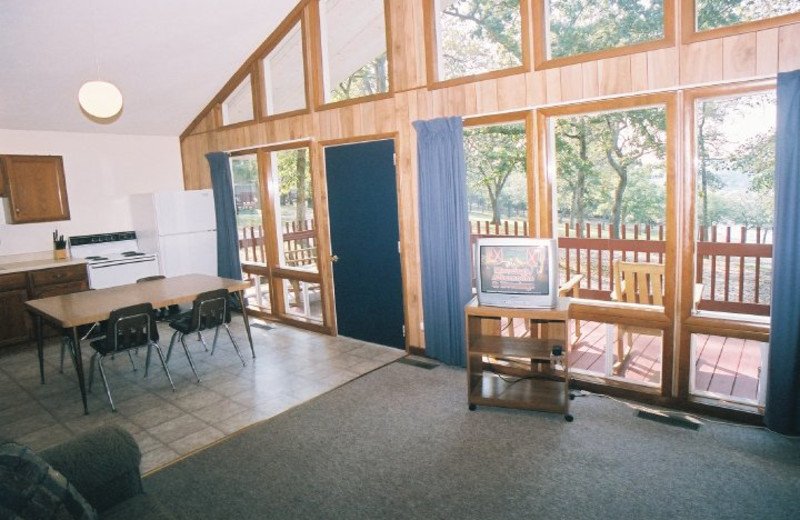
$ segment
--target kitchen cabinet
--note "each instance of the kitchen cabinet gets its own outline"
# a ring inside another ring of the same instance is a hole
[[[25,273],[0,274],[0,347],[28,340],[31,328],[30,318],[24,304],[27,299],[27,279]]]
[[[0,274],[0,347],[24,342],[34,338],[33,323],[24,305],[27,300],[42,298],[86,290],[89,288],[85,263],[66,266],[32,270],[23,272]],[[61,331],[44,323],[43,332],[45,336],[61,335]]]
[[[68,220],[70,215],[62,157],[58,156],[42,156],[4,155],[0,158],[0,175],[4,179],[0,185],[3,189],[3,194],[9,198],[7,221],[11,224]]]

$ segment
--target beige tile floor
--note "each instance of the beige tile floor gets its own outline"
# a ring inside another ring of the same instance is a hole
[[[0,349],[0,435],[7,436],[40,451],[99,425],[116,424],[130,431],[137,440],[143,453],[142,472],[147,473],[254,423],[271,417],[405,355],[404,351],[342,337],[333,337],[300,330],[280,324],[270,324],[268,329],[263,322],[252,320],[252,330],[256,359],[252,359],[241,319],[234,319],[231,328],[247,362],[243,368],[227,335],[222,330],[215,353],[212,357],[195,337],[187,341],[202,382],[196,383],[182,349],[174,349],[169,367],[177,390],[173,392],[154,354],[149,376],[144,378],[144,351],[134,356],[138,369],[135,373],[126,354],[103,362],[118,412],[112,413],[98,372],[89,399],[90,415],[84,415],[74,369],[67,357],[63,374],[59,373],[60,343],[54,339],[47,342],[45,348],[45,385],[40,384],[35,344]],[[165,324],[160,324],[161,344],[166,354],[171,330]],[[88,378],[90,348],[84,342],[83,356]],[[209,346],[213,335],[206,333]]]

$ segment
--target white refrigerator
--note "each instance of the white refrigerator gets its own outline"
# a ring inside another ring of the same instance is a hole
[[[144,252],[153,252],[158,254],[161,273],[168,277],[197,273],[217,276],[217,248],[215,207],[212,189],[135,194],[131,196],[131,212],[133,225],[137,235],[139,248]]]

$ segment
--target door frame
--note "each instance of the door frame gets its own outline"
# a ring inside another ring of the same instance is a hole
[[[332,260],[332,248],[330,230],[330,217],[328,201],[327,178],[324,149],[328,147],[390,140],[394,142],[395,158],[397,157],[398,143],[398,135],[394,133],[386,133],[343,139],[338,139],[319,141],[315,143],[316,152],[312,160],[318,161],[319,183],[315,194],[319,193],[320,201],[315,200],[320,211],[318,215],[324,215],[318,224],[319,244],[319,266],[323,287],[324,303],[330,322],[333,335],[338,335],[338,318],[336,314]],[[401,297],[403,309],[403,324],[406,332],[404,336],[405,350],[409,351],[409,318],[407,296],[407,268],[406,247],[403,247],[406,230],[404,226],[401,192],[401,186],[395,159],[395,189],[397,200],[398,213],[397,218],[400,243],[400,259]]]

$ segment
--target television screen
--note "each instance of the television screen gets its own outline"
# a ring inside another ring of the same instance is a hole
[[[482,246],[480,252],[481,257],[480,266],[481,286],[485,292],[520,294],[546,295],[550,293],[549,258],[549,251],[546,245],[540,246]]]
[[[556,306],[558,298],[558,280],[557,241],[553,239],[544,239],[520,237],[486,237],[477,239],[476,264],[476,280],[478,300],[481,305],[517,308],[552,308]]]

